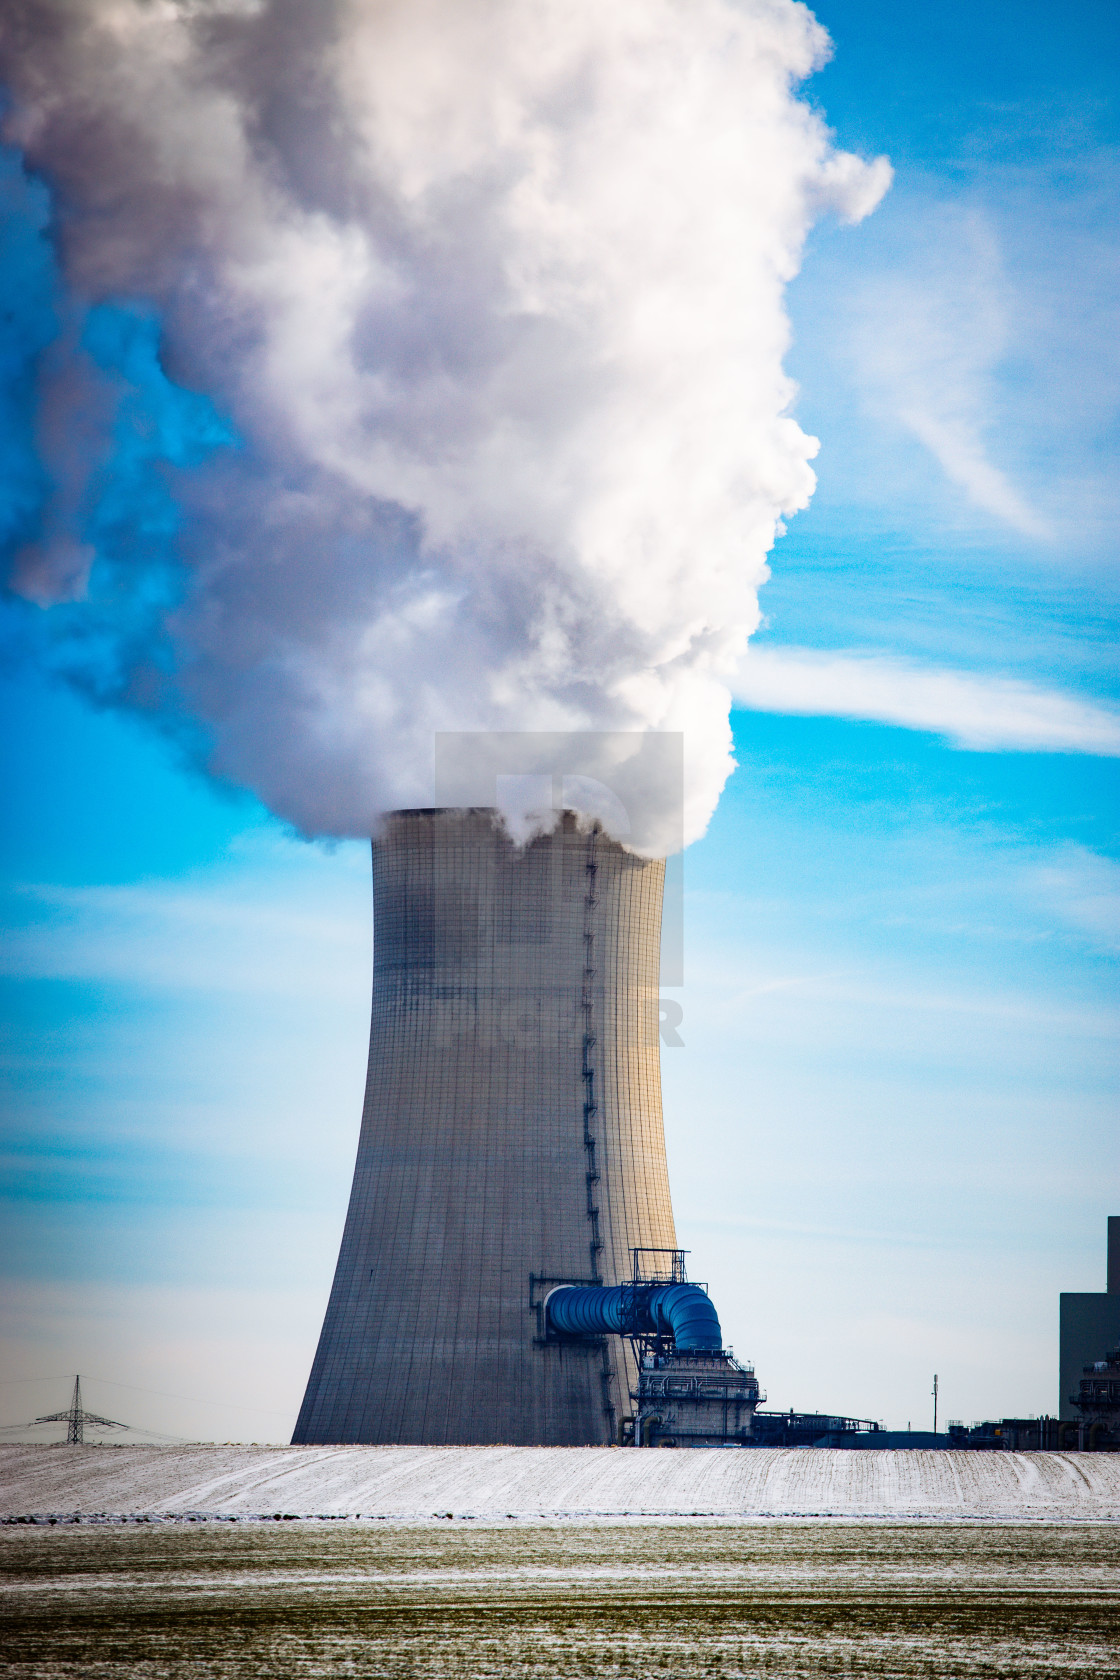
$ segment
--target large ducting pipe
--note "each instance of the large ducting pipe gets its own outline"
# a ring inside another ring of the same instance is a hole
[[[559,1283],[614,1286],[631,1276],[633,1249],[675,1250],[661,1112],[658,1001],[664,863],[636,855],[564,812],[553,831],[516,848],[493,811],[466,808],[395,812],[373,844],[374,982],[368,1082],[350,1205],[326,1318],[294,1437],[297,1442],[580,1445],[616,1442],[638,1375],[627,1341],[556,1342],[541,1335],[540,1302]]]
[[[559,1336],[585,1337],[612,1334],[627,1336],[656,1335],[670,1337],[677,1353],[722,1351],[722,1334],[717,1312],[706,1291],[697,1285],[680,1283],[668,1285],[627,1285],[611,1288],[558,1287],[549,1293],[545,1305],[547,1329]]]

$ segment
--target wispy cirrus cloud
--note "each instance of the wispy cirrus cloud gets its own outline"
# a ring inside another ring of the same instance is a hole
[[[839,717],[885,723],[945,735],[957,746],[974,750],[1048,751],[1120,756],[1120,711],[1017,679],[932,667],[895,657],[857,651],[823,652],[793,647],[752,647],[740,664],[730,685],[737,705],[764,712]]]
[[[1112,951],[1120,950],[1120,862],[1072,843],[1061,848],[1031,871],[1031,884],[1036,893],[1045,899],[1062,922],[1088,937],[1097,947]]]
[[[851,346],[865,398],[873,409],[901,424],[930,453],[946,477],[973,506],[1031,541],[1052,542],[1056,534],[1054,522],[1016,478],[1017,428],[1008,428],[1007,364],[1025,356],[1023,306],[1005,269],[1001,232],[992,216],[981,208],[927,203],[922,221],[925,237],[919,247],[898,251],[885,271],[861,284]]]
[[[989,458],[984,441],[976,425],[965,415],[950,413],[940,413],[919,407],[905,407],[899,413],[901,421],[935,458],[949,479],[963,489],[972,503],[1023,535],[1044,541],[1053,537],[1053,527],[1027,501],[1003,471]]]

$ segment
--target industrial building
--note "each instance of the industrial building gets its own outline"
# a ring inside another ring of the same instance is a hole
[[[1021,1452],[1073,1450],[1078,1446],[1078,1426],[1047,1415],[1033,1418],[1004,1417],[1000,1419],[978,1421],[968,1425],[959,1420],[949,1422],[947,1444],[955,1450],[1005,1451]]]
[[[640,857],[565,811],[552,830],[517,848],[492,809],[454,808],[394,812],[373,844],[374,980],[368,1082],[351,1199],[325,1321],[293,1439],[300,1442],[560,1445],[615,1444],[632,1410],[638,1375],[634,1346],[622,1333],[557,1334],[541,1324],[547,1294],[563,1285],[599,1290],[633,1281],[635,1251],[676,1251],[662,1124],[658,1023],[659,962],[664,862]]]
[[[1120,1341],[1120,1215],[1107,1219],[1106,1287],[1104,1292],[1063,1292],[1060,1296],[1059,1336],[1059,1419],[1076,1423],[1080,1417],[1077,1399],[1080,1381],[1086,1367],[1105,1358]]]
[[[1106,1288],[1104,1292],[1063,1292],[1060,1296],[1059,1335],[1059,1407],[1057,1416],[1009,1417],[966,1424],[961,1421],[950,1421],[947,1443],[954,1448],[994,1451],[1120,1451],[1120,1217],[1107,1218]]]
[[[1077,1445],[1082,1449],[1120,1452],[1120,1344],[1110,1350],[1106,1358],[1092,1362],[1084,1368],[1077,1390],[1071,1398],[1079,1416]]]

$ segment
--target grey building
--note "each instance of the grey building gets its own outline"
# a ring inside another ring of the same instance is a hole
[[[297,1442],[591,1444],[618,1440],[636,1375],[623,1337],[559,1346],[542,1336],[542,1303],[556,1283],[617,1283],[631,1277],[633,1248],[675,1249],[662,1124],[658,1030],[659,955],[664,863],[639,857],[564,812],[555,831],[517,850],[489,809],[443,809],[394,812],[373,845],[374,984],[367,1090],[350,1205],[321,1337],[293,1439]]]
[[[1059,1417],[1067,1421],[1077,1420],[1081,1414],[1071,1398],[1077,1394],[1085,1367],[1106,1357],[1120,1342],[1120,1215],[1107,1220],[1107,1248],[1106,1289],[1104,1293],[1064,1292],[1060,1294]]]

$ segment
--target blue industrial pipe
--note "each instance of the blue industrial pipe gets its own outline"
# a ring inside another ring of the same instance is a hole
[[[671,1334],[678,1352],[722,1351],[722,1334],[716,1309],[704,1290],[697,1285],[684,1283],[667,1285],[625,1285],[614,1287],[561,1286],[547,1296],[546,1315],[549,1327],[560,1335],[586,1336],[608,1334]]]

